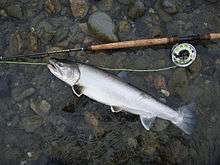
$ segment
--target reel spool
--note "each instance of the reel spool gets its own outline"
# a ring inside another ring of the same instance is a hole
[[[190,44],[186,43],[180,43],[182,44],[177,44],[172,48],[172,52],[171,54],[173,63],[178,66],[181,67],[186,67],[190,65],[195,61],[196,57],[196,51],[195,47]]]

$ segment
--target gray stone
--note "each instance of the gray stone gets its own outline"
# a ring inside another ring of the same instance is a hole
[[[63,116],[54,114],[50,114],[52,115],[49,115],[48,121],[54,126],[55,126],[58,132],[63,132],[61,133],[65,132],[67,125],[68,121]]]
[[[37,24],[35,29],[36,33],[43,43],[46,44],[50,42],[54,36],[55,36],[56,32],[53,27],[50,23],[46,21],[44,21],[40,22],[39,24]]]
[[[1,9],[0,12],[0,16],[5,17],[7,16],[7,14],[5,10],[3,9]]]
[[[129,16],[130,17],[134,19],[139,17],[143,16],[145,11],[145,7],[143,3],[139,0],[136,1],[129,6],[128,14]]]
[[[61,28],[57,29],[55,37],[55,39],[58,43],[59,42],[63,40],[67,37],[69,31],[68,27],[62,26],[64,27],[59,27]]]
[[[135,31],[133,29],[131,24],[126,20],[123,20],[119,22],[117,26],[118,26],[118,36],[121,41],[132,40],[134,37],[135,39]]]
[[[89,31],[93,34],[99,39],[110,42],[113,42],[118,41],[118,38],[115,33],[116,29],[114,24],[110,16],[103,12],[96,12],[90,16],[88,21],[88,25]]]
[[[154,129],[157,133],[158,132],[162,131],[168,127],[169,123],[169,121],[160,119],[157,119],[153,127],[153,131]]]
[[[188,91],[189,82],[188,81],[187,74],[184,68],[180,68],[175,70],[171,79],[169,83],[171,91],[171,94],[178,95],[185,101],[186,101],[186,102],[190,100],[189,94]]]
[[[7,15],[13,17],[20,19],[24,18],[23,17],[23,14],[21,6],[17,4],[9,6],[6,8]]]
[[[32,110],[37,114],[43,117],[47,117],[51,108],[51,105],[45,100],[40,100],[42,101],[36,100],[31,100],[31,101],[30,105]]]
[[[88,12],[89,8],[89,4],[87,0],[70,0],[70,5],[72,13],[73,16],[77,18],[82,18],[86,16]]]
[[[22,119],[19,125],[20,125],[20,128],[25,130],[27,132],[33,132],[42,125],[44,121],[40,116],[36,115],[32,116],[30,116],[22,118]]]
[[[102,0],[98,2],[98,8],[102,11],[108,11],[112,10],[113,4],[113,0]]]
[[[49,14],[53,14],[60,11],[61,9],[61,5],[59,1],[60,0],[46,0],[45,3],[45,9]]]
[[[176,14],[178,12],[178,8],[176,0],[163,0],[162,4],[163,10],[167,12],[169,14]]]
[[[25,90],[22,92],[20,90],[14,89],[12,91],[13,99],[14,97],[15,101],[19,102],[23,100],[28,97],[29,97],[35,93],[35,89],[31,87],[32,88],[29,88]]]
[[[175,141],[173,141],[169,146],[169,148],[168,153],[171,154],[166,156],[170,156],[171,160],[171,162],[174,164],[175,163],[179,164],[185,160],[185,158],[186,158],[188,154],[188,149],[186,145],[185,147],[185,145],[180,142],[182,141],[177,140]]]
[[[194,62],[189,66],[189,69],[187,73],[188,78],[192,79],[198,76],[199,76],[200,72],[202,68],[202,62],[199,56],[198,56]]]
[[[138,144],[137,140],[135,138],[131,137],[130,136],[127,140],[128,146],[131,148],[136,148]]]
[[[9,52],[12,54],[17,54],[22,52],[24,45],[21,34],[19,31],[14,32],[16,33],[11,34],[9,44]]]

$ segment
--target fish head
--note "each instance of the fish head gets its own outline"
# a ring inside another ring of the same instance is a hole
[[[76,63],[72,63],[70,64],[66,62],[63,62],[59,60],[54,59],[50,59],[49,62],[49,64],[47,66],[51,73],[61,80],[72,86],[76,84],[78,81],[80,77],[80,72],[77,64]]]

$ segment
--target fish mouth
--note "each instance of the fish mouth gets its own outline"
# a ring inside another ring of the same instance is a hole
[[[62,72],[58,64],[57,65],[57,60],[55,59],[49,59],[49,62],[47,66],[48,68],[53,74],[58,75],[62,75]]]
[[[49,59],[49,64],[47,65],[49,69],[56,70],[57,69],[56,62],[58,62],[54,59]]]

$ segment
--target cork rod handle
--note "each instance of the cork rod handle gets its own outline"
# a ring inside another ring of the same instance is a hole
[[[220,39],[220,33],[212,33],[208,34],[210,35],[210,40],[216,40]]]
[[[170,43],[174,41],[176,39],[172,38],[159,38],[155,39],[145,39],[129,41],[119,42],[104,44],[97,45],[93,45],[89,47],[89,50],[94,50],[92,51],[98,50],[102,50],[115,49],[126,48],[143,47],[157,45],[161,45]]]
[[[97,50],[102,50],[117,49],[126,48],[143,47],[159,45],[172,44],[179,42],[200,41],[198,40],[216,40],[220,39],[220,33],[209,33],[211,34],[201,35],[188,36],[184,37],[172,37],[160,38],[148,39],[144,39],[128,41],[119,42],[104,44],[96,45],[92,45],[88,47],[88,50],[96,51]]]

